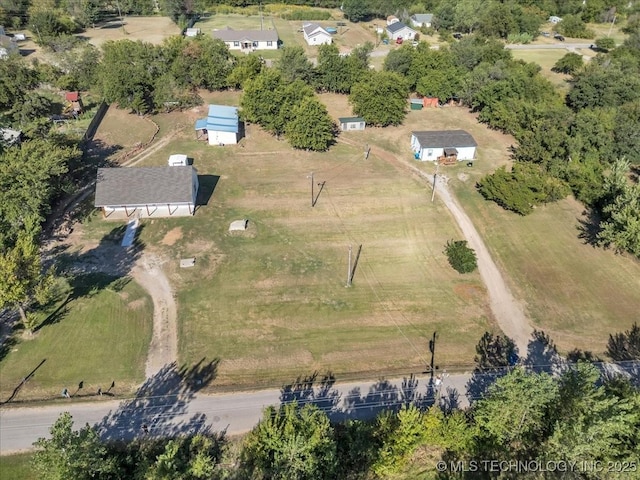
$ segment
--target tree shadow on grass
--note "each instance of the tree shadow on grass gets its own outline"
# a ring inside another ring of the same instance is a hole
[[[598,235],[600,232],[600,225],[601,217],[595,209],[589,208],[583,212],[583,217],[578,219],[578,224],[577,228],[579,232],[578,237],[586,244],[596,247],[598,246]]]
[[[208,361],[204,358],[199,362],[190,366],[184,365],[179,368],[175,362],[168,364],[159,372],[151,378],[147,379],[137,392],[135,398],[124,402],[114,411],[110,412],[96,427],[103,440],[112,442],[129,441],[138,438],[157,438],[174,437],[182,435],[211,434],[211,428],[204,413],[189,414],[188,407],[197,392],[208,385],[216,378],[219,359]]]

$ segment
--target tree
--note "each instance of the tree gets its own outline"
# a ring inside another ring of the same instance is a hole
[[[567,37],[576,38],[594,38],[594,32],[587,29],[586,25],[580,15],[564,15],[562,22],[560,22],[554,27],[557,32]]]
[[[476,346],[476,355],[474,359],[479,370],[483,370],[497,368],[501,368],[514,365],[518,358],[516,346],[512,339],[506,336],[497,335],[495,336],[489,332],[485,332]]]
[[[595,40],[595,44],[599,51],[607,52],[615,48],[616,44],[614,39],[610,37],[602,37]]]
[[[334,44],[319,45],[318,52],[318,62],[316,67],[315,84],[318,90],[331,92],[342,93],[348,92],[351,87],[347,63],[344,58],[340,55],[338,47]]]
[[[408,73],[411,66],[416,49],[408,44],[404,44],[398,49],[391,50],[387,55],[384,61],[383,68],[385,71],[394,72],[402,76],[406,76]]]
[[[615,246],[616,251],[621,252],[626,251],[640,258],[640,184],[626,185],[622,192],[610,203],[603,208],[603,213],[606,219],[600,223],[600,231],[597,236],[599,243],[605,246]]]
[[[457,98],[461,87],[460,81],[461,73],[457,68],[450,68],[445,70],[434,70],[429,74],[419,79],[416,86],[416,92],[421,95],[427,97],[433,97],[438,98],[440,102],[444,103],[453,98]]]
[[[465,240],[455,241],[451,240],[446,243],[445,252],[448,258],[449,263],[454,269],[460,273],[469,273],[473,271],[477,268],[477,258],[474,250],[467,246],[467,241]]]
[[[277,68],[281,73],[283,79],[287,84],[298,79],[311,84],[313,73],[313,66],[306,56],[304,49],[300,46],[296,46],[283,47],[281,56],[276,65]]]
[[[314,405],[308,404],[300,408],[295,402],[278,407],[268,407],[264,412],[261,421],[246,437],[242,455],[242,464],[250,478],[273,479],[296,479],[300,480],[331,479],[335,477],[337,464],[336,446],[331,425],[327,416]]]
[[[524,459],[533,458],[540,447],[547,439],[554,420],[552,413],[558,402],[558,385],[550,375],[543,373],[539,374],[526,372],[523,368],[516,368],[490,386],[487,395],[476,403],[472,416],[478,428],[478,446],[488,454],[495,454],[501,457]]]
[[[22,126],[24,126],[30,122],[40,117],[45,117],[51,115],[52,103],[48,98],[34,92],[29,92],[25,97],[21,103],[17,103],[11,111],[10,113],[16,122]]]
[[[406,115],[407,103],[407,87],[403,78],[398,74],[391,72],[371,72],[369,77],[353,86],[348,100],[353,106],[354,113],[364,118],[367,124],[379,126],[397,125],[401,123]]]
[[[566,54],[557,61],[551,69],[553,71],[557,73],[571,74],[572,75],[574,74],[583,67],[584,63],[581,55],[576,53],[571,52]]]
[[[365,20],[372,15],[371,7],[368,1],[362,0],[344,0],[342,3],[342,9],[344,14],[346,18],[353,22],[357,22]]]
[[[165,44],[169,50],[170,64],[169,70],[179,85],[192,88],[205,88],[209,90],[215,90],[225,88],[228,84],[227,79],[232,69],[231,55],[226,45],[222,40],[203,35],[199,35],[194,38],[176,37],[169,39]]]
[[[290,143],[294,148],[318,151],[326,151],[334,139],[336,127],[323,104],[314,97],[306,97],[297,105],[293,108],[292,117],[285,127],[285,134]]]
[[[263,65],[263,61],[261,57],[255,54],[250,54],[238,58],[227,78],[227,82],[230,87],[242,89],[247,81],[253,79],[262,71]]]
[[[33,89],[37,84],[37,80],[36,71],[27,67],[23,60],[19,57],[8,56],[0,61],[0,77],[3,81],[0,81],[0,110],[11,108],[22,100],[29,90]]]
[[[197,479],[212,479],[217,464],[220,460],[225,441],[223,436],[216,437],[200,434],[192,436],[175,438],[171,440],[165,445],[164,450],[155,460],[146,473],[144,479],[149,480],[167,480],[182,479],[186,480]]]
[[[55,480],[70,479],[85,480],[100,478],[114,478],[118,472],[115,457],[109,455],[106,447],[101,441],[96,431],[88,425],[77,431],[73,431],[73,421],[70,413],[63,413],[50,429],[51,439],[40,438],[35,443],[36,450],[33,461],[34,469],[42,480]]]
[[[640,130],[640,99],[638,99],[620,106],[615,113],[615,125],[613,129],[613,134],[615,141],[612,142],[614,151],[613,155],[620,158],[624,157],[634,164],[640,164],[640,135],[637,134]]]
[[[624,332],[610,335],[607,348],[607,355],[615,361],[631,361],[640,360],[640,327],[635,321],[630,330]]]

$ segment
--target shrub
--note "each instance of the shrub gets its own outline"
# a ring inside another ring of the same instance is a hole
[[[474,271],[477,267],[477,260],[475,251],[467,246],[467,241],[463,240],[455,241],[451,240],[447,242],[445,252],[451,266],[460,273],[469,273]]]

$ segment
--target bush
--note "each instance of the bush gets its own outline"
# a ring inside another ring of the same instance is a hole
[[[475,251],[467,246],[467,241],[463,240],[455,241],[451,240],[447,242],[445,252],[451,266],[460,273],[469,273],[474,271],[477,267],[477,260]]]
[[[597,48],[601,51],[606,52],[616,47],[615,41],[613,38],[609,37],[603,37],[595,40],[595,44]]]
[[[305,20],[316,21],[331,20],[331,13],[325,10],[309,9],[297,9],[288,13],[284,13],[280,16],[286,20],[291,20],[296,21]]]
[[[523,33],[513,33],[508,35],[507,39],[507,43],[514,44],[529,44],[533,39],[533,35],[524,31]]]
[[[553,72],[560,73],[569,74],[573,75],[584,66],[584,62],[581,55],[576,53],[570,52],[565,55],[557,61],[551,69]]]

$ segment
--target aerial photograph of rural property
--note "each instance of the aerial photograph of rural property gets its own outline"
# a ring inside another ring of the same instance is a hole
[[[640,0],[0,0],[0,480],[251,480],[640,479]]]

